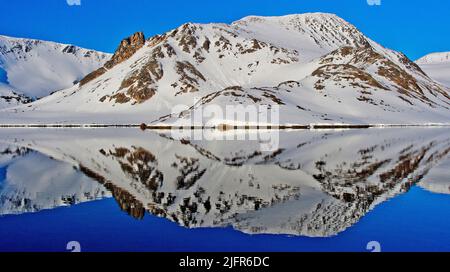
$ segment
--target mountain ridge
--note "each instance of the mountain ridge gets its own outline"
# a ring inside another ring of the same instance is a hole
[[[446,62],[450,62],[450,52],[434,52],[436,53],[431,53],[424,56],[415,61],[416,63],[420,65],[423,64],[429,64]]]
[[[70,87],[89,72],[99,66],[102,66],[111,54],[104,53],[90,49],[86,49],[73,45],[35,39],[19,38],[11,37],[0,35],[0,68],[6,72],[6,83],[22,94],[31,97],[39,98],[48,95],[53,92]]]
[[[206,97],[217,94],[215,103],[224,108],[226,104],[280,105],[281,123],[403,123],[407,124],[444,123],[448,121],[450,102],[447,88],[434,81],[403,54],[383,47],[365,36],[356,27],[335,15],[320,13],[271,17],[246,17],[230,24],[202,24],[186,23],[171,31],[145,39],[141,32],[124,39],[115,54],[121,61],[92,73],[82,80],[79,84],[33,103],[31,107],[10,118],[8,122],[22,122],[28,118],[28,112],[41,112],[45,122],[67,123],[68,119],[83,123],[137,123],[161,120],[168,124],[179,121],[189,124],[189,120],[180,120],[172,111],[175,106],[183,104],[195,112],[195,101],[207,101]],[[137,36],[139,47],[130,51],[126,50],[127,42]],[[222,91],[234,86],[241,89],[243,93],[230,100],[235,93]],[[238,100],[247,95],[268,98],[243,102]],[[278,88],[284,82],[297,82],[297,88]],[[227,120],[219,118],[213,122],[220,123],[246,120]],[[54,112],[63,113],[59,118],[52,116]],[[345,47],[347,52],[337,50]],[[228,95],[223,100],[221,94]],[[373,83],[367,85],[367,79]],[[302,108],[310,108],[306,112]]]

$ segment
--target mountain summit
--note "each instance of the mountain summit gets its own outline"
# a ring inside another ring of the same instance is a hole
[[[121,63],[129,58],[138,50],[145,44],[145,38],[143,32],[138,32],[127,38],[122,40],[118,48],[110,60],[107,61],[104,66],[92,72],[85,77],[80,81],[80,86],[82,86],[90,81],[103,74],[108,70],[112,68],[117,64]]]
[[[450,87],[450,52],[443,52],[439,53],[434,53],[424,56],[415,62],[431,77],[437,81],[449,87]]]
[[[139,123],[168,124],[185,120],[189,125],[189,117],[204,106],[213,105],[224,108],[228,105],[253,105],[280,106],[280,124],[336,123],[365,124],[405,124],[448,123],[450,104],[449,89],[431,79],[418,65],[408,59],[404,54],[385,48],[368,38],[354,26],[333,14],[309,13],[276,17],[249,16],[230,24],[201,24],[187,23],[169,32],[146,39],[142,33],[137,33],[122,41],[115,54],[103,67],[84,78],[79,84],[33,103],[30,107],[17,108],[2,114],[8,122],[17,123],[37,122],[48,123],[95,123],[120,124]],[[213,120],[216,124],[242,122],[247,120],[227,120],[223,117],[217,117]],[[187,106],[188,110],[174,113],[173,108],[181,104]]]

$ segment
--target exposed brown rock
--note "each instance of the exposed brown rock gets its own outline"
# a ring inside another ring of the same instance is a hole
[[[206,58],[202,55],[200,50],[197,50],[194,54],[193,58],[194,57],[196,59],[197,63],[202,63]]]
[[[107,95],[103,96],[99,99],[100,102],[104,102],[108,97]]]
[[[163,35],[156,35],[152,37],[148,40],[148,47],[152,47],[157,45],[167,40],[167,35],[165,34]]]
[[[380,89],[386,89],[376,80],[368,73],[352,65],[346,64],[330,64],[319,67],[311,75],[319,78],[315,85],[316,90],[320,90],[324,88],[323,82],[332,78],[336,82],[342,82],[340,81],[349,82],[353,86],[363,88],[367,88],[372,87]]]
[[[137,200],[134,196],[127,191],[117,186],[112,182],[108,180],[103,176],[88,168],[80,164],[79,168],[82,173],[103,185],[106,189],[110,191],[122,210],[131,216],[136,219],[142,219],[145,214],[145,209],[141,202]]]
[[[251,46],[247,48],[242,47],[242,44],[239,49],[241,54],[246,54],[255,52],[267,46],[267,44],[263,42],[261,42],[255,39],[250,40]],[[239,46],[241,44],[238,44],[238,48]]]
[[[393,188],[396,182],[400,181],[407,177],[412,173],[417,170],[420,165],[420,163],[424,158],[429,149],[434,145],[432,143],[426,147],[425,147],[418,151],[412,152],[401,156],[399,161],[397,165],[392,169],[379,175],[380,181],[386,184],[386,187]]]
[[[275,103],[279,105],[285,105],[285,103],[279,98],[274,94],[266,91],[262,94],[262,96],[272,100]]]
[[[129,87],[127,91],[127,95],[134,99],[137,103],[141,103],[151,98],[156,92],[156,87],[152,86],[157,81],[162,78],[163,74],[163,70],[159,63],[154,59],[152,59],[139,71],[133,74],[133,75],[122,82],[122,88]]]
[[[81,87],[82,86],[100,76],[104,74],[107,70],[103,67],[100,68],[92,72],[87,75],[82,79],[81,79],[79,83]]]
[[[291,62],[285,59],[279,58],[274,58],[276,59],[272,59],[271,64],[288,64]]]
[[[137,32],[131,36],[127,38],[122,40],[118,48],[111,59],[105,65],[106,68],[109,69],[122,62],[128,59],[145,44],[145,37],[143,33],[141,32]]]
[[[205,51],[209,52],[211,42],[210,41],[207,37],[202,46],[204,50],[207,50]]]
[[[128,97],[123,93],[118,93],[114,95],[109,99],[112,100],[114,99],[116,102],[116,103],[120,103],[121,104],[129,102],[131,99]]]
[[[401,64],[397,64],[387,57],[377,52],[369,44],[358,47],[343,47],[336,50],[322,58],[320,64],[328,64],[351,65],[364,72],[372,65],[376,66],[377,74],[382,77],[393,83],[393,89],[400,93],[399,97],[412,106],[412,102],[407,99],[407,97],[417,99],[433,107],[435,106],[435,102],[431,101],[424,93],[427,91],[435,96],[439,94],[446,98],[449,97],[447,92],[437,85],[426,85],[420,84],[414,74],[420,74],[426,76],[422,70],[402,53],[398,53],[396,57]],[[324,87],[321,81],[316,84],[316,89],[323,89]],[[371,101],[366,97],[360,97],[365,101]],[[352,86],[361,87],[351,83]],[[339,80],[346,79],[341,77]]]
[[[281,82],[277,87],[279,88],[286,87],[290,88],[299,87],[302,85],[297,81],[290,80],[289,81]]]
[[[177,61],[175,67],[176,71],[180,76],[178,83],[173,83],[172,86],[173,88],[179,87],[180,91],[176,95],[189,92],[194,92],[198,91],[199,84],[199,80],[206,81],[206,78],[196,69],[194,65],[187,61],[181,62]]]
[[[373,50],[373,48],[369,46],[365,47],[354,47],[346,46],[338,49],[323,57],[320,63],[323,64],[336,63],[343,62],[347,64],[351,64],[356,66],[359,65],[363,65],[365,66],[373,64],[378,61],[385,59],[385,57]],[[343,60],[348,57],[350,58],[346,61]]]
[[[399,60],[408,68],[416,71],[421,74],[426,76],[425,72],[414,62],[410,60],[407,56],[402,53],[398,53],[400,54]]]
[[[117,103],[127,103],[131,101],[138,103],[142,103],[150,99],[156,93],[157,89],[156,83],[163,77],[163,72],[161,64],[154,58],[151,58],[144,66],[137,70],[136,70],[129,76],[122,81],[119,92],[113,96],[110,97],[109,101],[113,100]],[[103,97],[99,100],[103,102],[107,99]],[[126,92],[122,91],[126,88]]]
[[[104,67],[102,67],[92,72],[80,80],[80,87],[100,76],[106,72],[109,69],[129,58],[138,50],[145,44],[145,35],[141,32],[137,32],[131,36],[121,41],[120,45],[112,57],[109,61],[105,63]]]
[[[128,176],[134,180],[144,185],[148,190],[154,191],[158,189],[162,184],[163,180],[163,175],[157,168],[158,162],[155,156],[149,151],[143,148],[139,147],[133,147],[133,151],[126,148],[116,149],[114,153],[110,152],[109,154],[117,158],[121,167],[121,170]]]
[[[193,35],[195,34],[196,26],[192,24],[188,23],[181,26],[180,37],[178,38],[179,44],[183,51],[187,52],[185,53],[190,53],[192,48],[193,50],[197,45],[197,38]]]
[[[167,44],[164,44],[164,48],[166,49],[166,54],[167,52],[168,57],[173,57],[171,56],[176,55],[176,53],[174,49],[171,45]]]
[[[203,175],[206,171],[206,168],[201,168],[201,166],[198,159],[194,158],[184,157],[177,155],[176,156],[177,161],[172,164],[172,167],[177,168],[180,174],[176,177],[176,181],[177,189],[181,189],[186,190],[190,189]]]
[[[228,39],[223,36],[220,36],[218,40],[214,43],[215,47],[218,47],[217,52],[219,53],[223,51],[221,50],[228,50],[232,48],[232,44],[231,43]]]
[[[387,61],[385,66],[379,67],[378,74],[388,79],[393,82],[400,87],[404,94],[409,94],[405,91],[412,91],[418,93],[422,93],[423,91],[419,86],[415,78],[399,67],[391,62]]]

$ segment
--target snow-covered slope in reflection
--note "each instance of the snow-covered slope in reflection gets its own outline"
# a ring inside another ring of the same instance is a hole
[[[450,194],[450,156],[445,161],[432,168],[427,175],[423,179],[421,183],[420,181],[420,186],[427,190],[431,192],[445,194]]]
[[[18,142],[22,145],[73,165],[86,175],[104,185],[110,191],[122,208],[136,218],[141,218],[147,211],[190,228],[231,226],[246,233],[270,233],[315,236],[331,236],[343,231],[355,223],[378,204],[398,194],[406,192],[417,183],[437,164],[446,158],[450,152],[449,128],[424,129],[420,128],[412,129],[378,129],[335,131],[313,131],[277,132],[271,137],[279,137],[279,147],[271,151],[262,151],[260,141],[194,141],[185,136],[178,139],[168,132],[140,132],[136,130],[116,129],[88,130],[21,130],[14,137],[8,132],[0,131],[0,138]],[[241,135],[244,131],[228,131]]]
[[[30,150],[25,147],[14,145],[0,143],[0,168],[2,168],[8,164],[13,160],[19,157],[23,156],[29,152]]]
[[[35,212],[46,209],[51,209],[57,207],[77,204],[82,202],[96,200],[110,195],[108,191],[96,182],[87,177],[75,169],[69,164],[59,161],[54,160],[40,153],[24,148],[19,148],[15,146],[9,146],[3,149],[2,145],[0,160],[0,167],[6,167],[6,172],[5,179],[0,181],[0,215],[13,214],[19,214],[29,212]]]

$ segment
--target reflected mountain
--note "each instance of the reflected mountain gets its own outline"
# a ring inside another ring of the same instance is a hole
[[[450,160],[448,157],[447,159],[438,164],[434,167],[430,169],[430,170],[424,179],[420,182],[420,186],[425,189],[429,191],[434,193],[445,194],[450,194]]]
[[[20,214],[30,212],[37,212],[46,209],[50,209],[62,206],[69,206],[88,201],[104,198],[110,196],[110,192],[94,181],[90,179],[75,169],[70,164],[55,160],[45,155],[24,147],[0,145],[0,170],[5,174],[0,176],[0,215],[15,214]]]
[[[263,233],[326,237],[336,235],[356,223],[369,211],[381,203],[401,193],[405,193],[416,184],[441,193],[449,193],[449,178],[450,128],[384,128],[386,129],[336,130],[268,131],[269,136],[278,137],[279,147],[271,151],[263,151],[260,140],[212,141],[193,140],[188,137],[176,137],[168,131],[142,131],[126,129],[1,130],[0,137],[3,145],[12,150],[20,150],[16,164],[9,164],[6,184],[14,183],[23,196],[39,192],[61,196],[90,196],[76,201],[90,200],[112,195],[123,210],[138,219],[144,217],[146,212],[168,219],[188,228],[232,226],[245,233]],[[16,206],[5,204],[4,196],[13,191],[3,185],[1,191],[1,214],[21,212]],[[18,185],[17,178],[8,171],[21,169],[22,180],[36,180]],[[258,132],[230,131],[221,133],[245,134],[246,138],[252,138],[250,134]],[[48,186],[42,186],[44,180],[48,180]],[[25,212],[34,209],[21,209]]]

